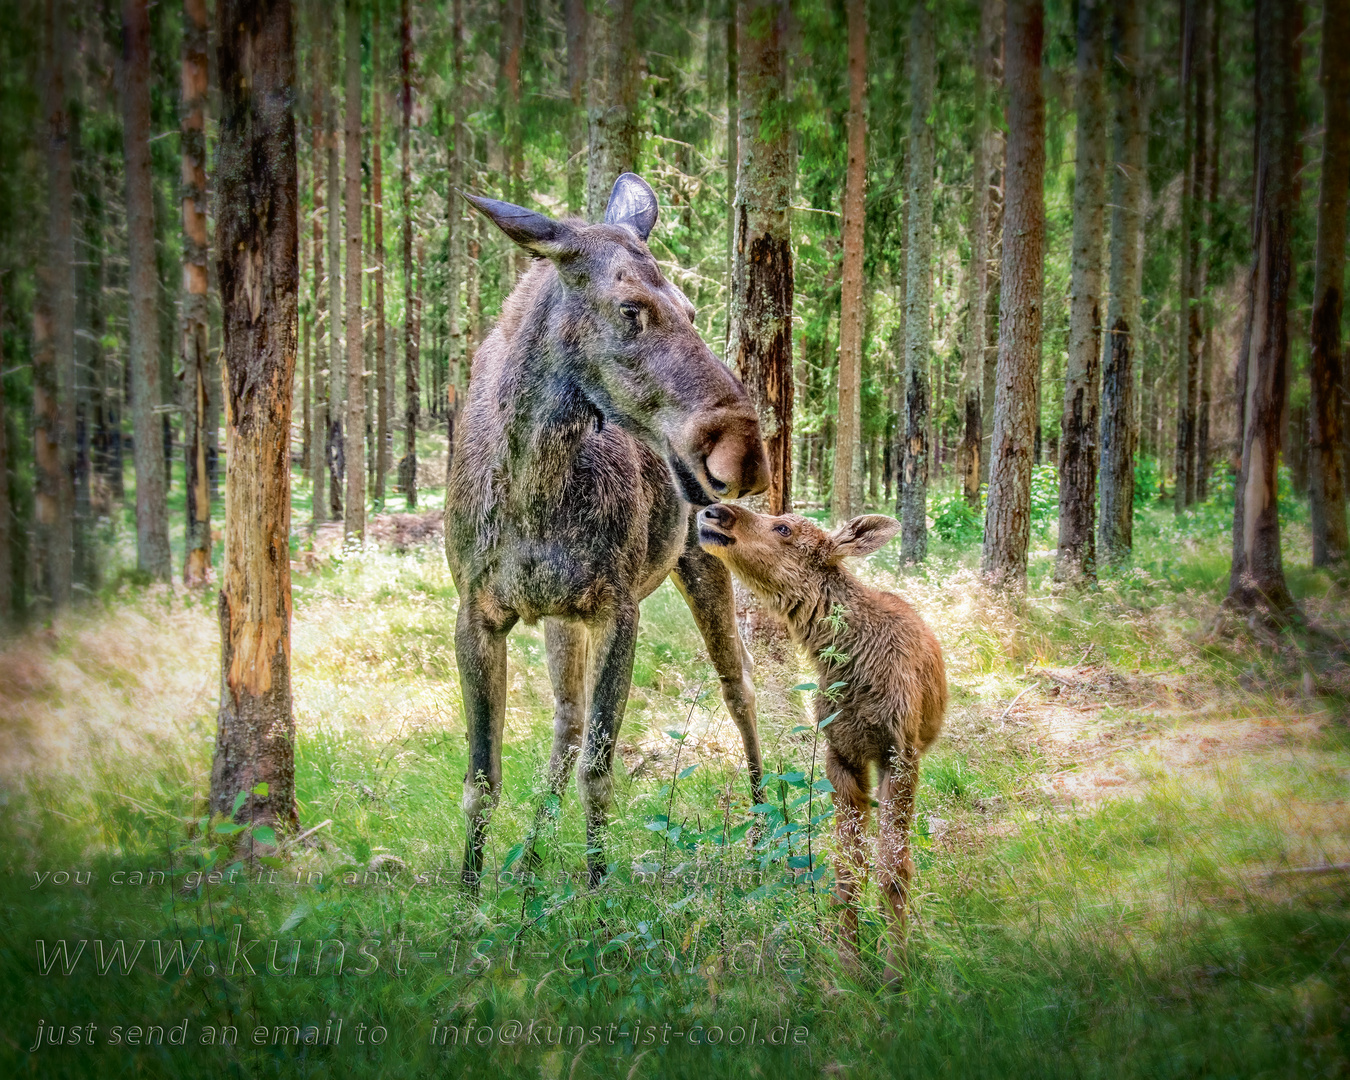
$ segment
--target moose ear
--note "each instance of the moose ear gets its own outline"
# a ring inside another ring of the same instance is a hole
[[[645,242],[648,238],[657,220],[658,209],[656,195],[650,186],[640,177],[630,172],[625,172],[618,177],[613,187],[607,206],[604,220],[606,224],[629,226]]]
[[[901,523],[886,515],[870,514],[857,517],[840,525],[830,536],[835,541],[834,561],[849,557],[864,556],[877,550],[901,531]]]
[[[463,193],[466,200],[496,224],[499,229],[528,252],[539,257],[555,259],[576,253],[579,249],[578,237],[574,228],[544,215],[510,203],[476,196]]]

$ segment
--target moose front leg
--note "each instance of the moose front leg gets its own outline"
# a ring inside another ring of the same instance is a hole
[[[499,621],[488,620],[476,596],[466,596],[462,600],[457,619],[455,642],[469,746],[469,763],[465,778],[462,804],[468,824],[462,875],[464,884],[476,887],[481,876],[485,835],[491,810],[499,798],[502,781],[501,756],[507,688],[506,671],[506,635],[516,620],[513,615]]]
[[[745,750],[753,802],[757,804],[765,801],[762,777],[763,772],[761,752],[757,730],[756,697],[752,678],[753,662],[740,637],[735,621],[735,607],[731,577],[725,563],[698,547],[695,539],[682,554],[672,576],[691,611],[720,680],[723,699],[742,738]]]
[[[613,798],[613,756],[630,688],[638,621],[637,605],[633,604],[618,611],[607,626],[590,628],[596,659],[596,675],[578,770],[578,784],[586,817],[589,884],[593,889],[599,885],[606,871],[604,848],[608,812]]]

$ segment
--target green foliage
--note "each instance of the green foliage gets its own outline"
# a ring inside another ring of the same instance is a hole
[[[960,489],[938,494],[930,504],[929,509],[932,520],[931,532],[944,542],[955,545],[970,545],[983,541],[983,512],[970,507]]]

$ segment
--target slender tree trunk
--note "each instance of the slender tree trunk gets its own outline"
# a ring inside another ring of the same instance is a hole
[[[1201,195],[1200,180],[1205,170],[1205,58],[1201,40],[1203,29],[1203,0],[1182,0],[1182,43],[1181,88],[1183,103],[1183,186],[1181,216],[1181,252],[1178,355],[1179,359],[1177,414],[1175,509],[1179,513],[1194,502],[1196,488],[1195,439],[1199,389],[1200,317],[1197,299],[1201,290],[1199,257],[1201,236],[1196,217]]]
[[[292,109],[295,70],[290,0],[216,0],[219,75],[222,101],[218,163],[217,227],[224,338],[228,479],[226,488],[225,547],[220,603],[222,681],[217,736],[211,781],[210,809],[246,821],[295,827],[294,744],[290,665],[291,594],[288,549],[290,522],[289,445],[299,283],[295,120]],[[235,812],[234,799],[240,792],[249,793]]]
[[[462,0],[454,0],[451,103],[451,145],[449,157],[449,203],[447,209],[447,333],[448,339],[446,407],[447,453],[446,476],[447,488],[454,455],[454,428],[458,406],[458,392],[464,381],[462,369],[465,350],[460,309],[464,240],[463,200],[457,193],[462,188],[466,144],[469,136],[465,116],[466,111],[463,45],[464,27]]]
[[[1262,609],[1277,622],[1286,619],[1295,607],[1283,575],[1279,533],[1277,471],[1288,371],[1288,313],[1293,278],[1292,245],[1298,201],[1296,161],[1298,129],[1297,81],[1300,64],[1301,5],[1294,0],[1257,0],[1254,24],[1255,34],[1257,125],[1254,209],[1254,257],[1249,280],[1246,327],[1237,373],[1241,459],[1236,486],[1231,576],[1227,604],[1241,610]]]
[[[374,507],[382,512],[385,503],[389,454],[391,400],[389,390],[384,276],[386,256],[384,239],[382,109],[384,90],[382,59],[384,42],[381,33],[381,0],[375,0],[373,8],[372,45],[373,88],[372,95],[372,181],[375,309],[376,409],[376,431]]]
[[[366,413],[363,344],[362,173],[361,0],[346,0],[345,35],[345,140],[346,304],[345,318],[346,412],[345,467],[346,471],[344,533],[346,539],[365,540],[366,463],[365,459]]]
[[[416,435],[419,419],[419,361],[415,306],[413,302],[413,208],[411,186],[410,147],[412,103],[412,39],[409,0],[402,0],[400,33],[401,113],[400,150],[401,184],[403,201],[402,252],[405,305],[404,343],[405,347],[405,453],[399,464],[399,483],[404,492],[408,511],[417,508],[417,470]]]
[[[1095,527],[1098,419],[1103,291],[1103,231],[1105,210],[1106,104],[1104,77],[1106,46],[1104,0],[1079,0],[1075,108],[1077,114],[1070,325],[1059,462],[1059,535],[1055,580],[1079,585],[1096,579]]]
[[[849,109],[847,119],[847,164],[842,227],[843,253],[838,380],[838,419],[831,513],[836,520],[848,520],[860,512],[858,493],[861,425],[861,366],[863,321],[863,270],[866,182],[866,123],[867,29],[865,0],[849,0],[847,5]],[[754,22],[743,27],[742,54],[754,48],[748,38]]]
[[[1348,546],[1344,482],[1341,453],[1343,404],[1340,398],[1344,381],[1341,334],[1347,224],[1347,194],[1350,190],[1350,34],[1350,4],[1342,0],[1325,0],[1323,5],[1321,70],[1319,76],[1324,98],[1324,130],[1311,339],[1312,432],[1311,443],[1311,503],[1313,564],[1323,566],[1345,559]]]
[[[313,256],[314,345],[315,349],[310,467],[312,506],[312,525],[316,528],[328,519],[325,486],[328,465],[327,444],[329,402],[327,389],[331,376],[328,344],[330,331],[329,292],[326,280],[325,237],[327,173],[327,123],[326,110],[329,48],[327,43],[331,12],[326,3],[311,4],[313,16],[311,141],[313,214],[312,238]]]
[[[634,24],[634,0],[602,0],[602,15],[593,24],[600,32],[597,36],[600,47],[591,53],[597,72],[590,81],[588,104],[589,129],[586,216],[591,221],[602,220],[614,179],[623,172],[635,170],[638,162],[640,133],[637,122],[638,60]]]
[[[308,478],[311,467],[311,388],[313,375],[312,364],[312,349],[314,325],[313,311],[302,314],[300,322],[301,338],[301,361],[303,366],[301,378],[301,430],[302,434],[301,451],[301,475]],[[302,212],[302,223],[300,235],[300,259],[302,268],[310,263],[312,254],[309,249],[312,243],[304,229]],[[301,171],[299,183],[302,190],[305,186],[305,175]]]
[[[137,568],[157,579],[166,580],[171,576],[167,513],[165,466],[162,443],[163,425],[158,413],[160,398],[159,333],[156,305],[158,289],[150,147],[150,33],[147,0],[123,0],[121,77],[130,299],[128,319],[136,479]]]
[[[186,554],[183,574],[185,585],[205,586],[211,569],[210,495],[205,436],[208,387],[207,265],[208,249],[204,109],[208,80],[207,51],[208,19],[205,0],[184,0],[183,21],[181,154],[182,158],[182,214],[184,235],[182,353],[185,399]]]
[[[962,433],[957,454],[957,468],[967,504],[974,510],[980,506],[983,391],[987,328],[987,305],[989,272],[988,227],[990,155],[989,122],[991,67],[990,41],[995,37],[996,0],[981,0],[979,33],[974,66],[975,121],[973,135],[972,202],[970,219],[971,263],[967,277],[967,330],[963,348],[962,389]]]
[[[503,7],[502,40],[499,76],[499,86],[503,89],[504,147],[506,153],[508,197],[519,206],[527,202],[524,176],[523,141],[521,114],[521,70],[525,23],[524,0],[505,0]],[[511,245],[515,270],[518,277],[527,270],[531,260],[529,255],[517,245]]]
[[[905,309],[906,340],[902,534],[901,557],[904,562],[924,561],[927,551],[926,502],[931,442],[928,371],[931,363],[931,322],[934,136],[932,117],[936,61],[933,19],[927,0],[920,0],[913,8],[910,35],[910,133],[908,155],[908,231],[905,257],[907,262]]]
[[[1143,73],[1146,28],[1141,0],[1118,0],[1113,17],[1113,49],[1116,93],[1110,265],[1109,343],[1104,364],[1101,404],[1099,546],[1103,560],[1116,566],[1128,559],[1132,548],[1133,469],[1137,439],[1133,402],[1138,334],[1140,330],[1141,259],[1140,252],[1143,201],[1146,182],[1147,128],[1146,91]]]
[[[586,105],[585,97],[588,65],[587,14],[586,0],[565,0],[565,22],[567,46],[567,70],[568,92],[572,107],[569,117],[569,152],[567,182],[569,213],[580,216],[585,210],[585,175],[584,164],[587,138]]]
[[[3,372],[5,364],[4,347],[5,300],[4,293],[4,275],[0,275],[0,628],[11,626],[16,620],[12,550],[12,508],[10,498],[10,475],[11,467],[7,435],[6,403],[3,382]]]
[[[1008,130],[1002,264],[1000,279],[1000,327],[989,484],[981,571],[994,586],[1018,592],[1025,591],[1029,532],[1031,458],[1035,434],[1036,377],[1041,351],[1045,226],[1044,186],[1045,164],[1045,106],[1041,83],[1041,57],[1044,33],[1043,0],[1007,0],[1005,81],[1008,89],[1007,124]]]
[[[727,58],[726,114],[727,120],[727,154],[726,165],[728,201],[727,246],[728,315],[727,324],[728,345],[730,341],[731,323],[730,308],[734,294],[733,286],[737,213],[735,204],[738,185],[739,145],[739,124],[738,79],[739,65],[737,36],[738,0],[727,0],[727,15],[725,31]]]
[[[737,185],[730,353],[758,413],[770,464],[769,489],[763,500],[768,513],[781,515],[791,509],[791,432],[793,396],[791,326],[794,287],[791,236],[792,130],[771,111],[787,94],[784,22],[787,12],[784,0],[746,0],[740,5],[739,140],[742,158]]]
[[[1221,160],[1223,123],[1221,30],[1224,0],[1207,0],[1209,16],[1207,69],[1210,91],[1205,208],[1203,217],[1206,241],[1203,268],[1205,285],[1201,311],[1203,326],[1200,367],[1200,382],[1196,435],[1196,499],[1200,502],[1207,500],[1212,458],[1211,437],[1212,389],[1214,358],[1214,330],[1215,316],[1213,290],[1216,282],[1212,280],[1216,256],[1218,200],[1221,176]]]
[[[345,388],[344,384],[345,358],[343,354],[341,329],[345,330],[345,312],[342,305],[343,288],[341,254],[343,245],[342,214],[339,202],[341,174],[339,160],[339,123],[337,103],[331,83],[343,71],[341,46],[336,32],[336,4],[328,16],[334,32],[326,43],[332,66],[329,70],[333,76],[325,81],[326,135],[328,154],[327,181],[328,229],[329,345],[330,375],[328,385],[328,429],[326,433],[326,456],[329,472],[329,517],[336,521],[344,518],[343,493],[345,478],[345,450],[343,430]]]

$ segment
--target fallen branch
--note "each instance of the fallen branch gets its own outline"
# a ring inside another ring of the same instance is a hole
[[[319,831],[333,824],[331,817],[296,836],[292,842],[292,845],[298,845],[312,836]]]

